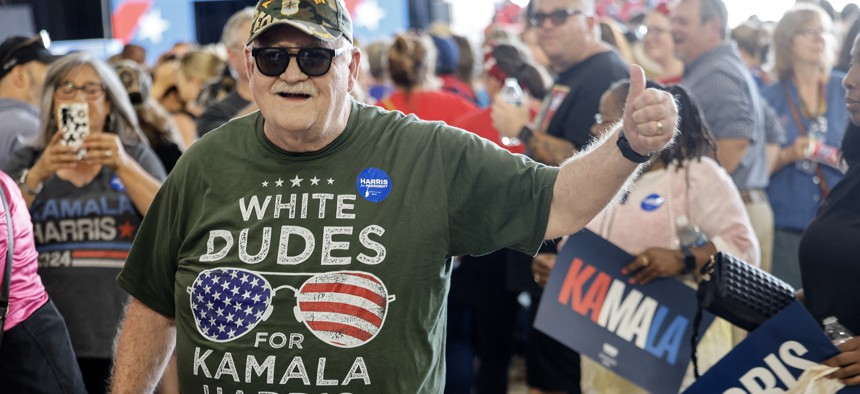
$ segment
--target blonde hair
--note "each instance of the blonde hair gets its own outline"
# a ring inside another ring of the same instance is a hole
[[[196,49],[189,52],[181,58],[179,71],[188,78],[203,81],[207,81],[219,75],[222,71],[225,63],[223,59],[211,51],[200,49]]]
[[[832,28],[831,18],[819,7],[812,4],[800,3],[785,13],[774,29],[773,36],[774,63],[773,70],[779,80],[785,80],[791,78],[794,72],[793,67],[793,55],[792,46],[794,38],[798,36],[808,23],[814,21],[819,21],[825,32]],[[833,62],[834,44],[833,39],[825,37],[825,58],[821,65],[822,71],[829,72]]]

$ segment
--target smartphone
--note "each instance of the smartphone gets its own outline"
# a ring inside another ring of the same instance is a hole
[[[60,104],[58,108],[58,113],[62,135],[61,140],[61,144],[69,146],[78,147],[82,144],[84,139],[89,134],[88,107],[87,103],[68,103],[64,104]]]

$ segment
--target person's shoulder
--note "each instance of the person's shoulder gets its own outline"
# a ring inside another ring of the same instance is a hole
[[[414,114],[407,115],[399,111],[392,111],[376,106],[360,103],[356,103],[354,107],[355,112],[352,116],[351,126],[359,130],[363,138],[377,138],[400,137],[395,139],[404,143],[414,143],[419,144],[426,143],[435,138],[441,133],[447,133],[453,131],[458,132],[462,131],[441,121],[432,121],[422,120]]]
[[[703,155],[702,157],[688,161],[685,165],[689,166],[689,170],[691,174],[696,174],[698,178],[706,180],[716,181],[717,180],[726,180],[731,183],[731,177],[722,166],[712,158]]]

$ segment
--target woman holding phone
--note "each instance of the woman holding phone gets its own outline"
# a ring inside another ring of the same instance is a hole
[[[6,171],[16,179],[32,217],[36,247],[39,252],[39,272],[51,298],[65,319],[88,393],[104,392],[111,365],[112,342],[127,296],[115,283],[137,229],[165,175],[163,167],[145,142],[132,106],[121,82],[110,66],[86,53],[73,53],[58,60],[48,69],[41,101],[41,138],[35,147],[27,147],[16,152],[7,164]],[[75,107],[70,116],[60,116]]]

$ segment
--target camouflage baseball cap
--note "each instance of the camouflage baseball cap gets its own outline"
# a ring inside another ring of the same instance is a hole
[[[260,0],[255,8],[250,37],[247,43],[249,44],[270,27],[280,24],[287,24],[323,41],[330,42],[342,36],[352,43],[352,23],[349,13],[342,0]]]

